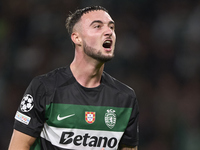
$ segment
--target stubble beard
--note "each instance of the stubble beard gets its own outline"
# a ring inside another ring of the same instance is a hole
[[[111,60],[114,56],[114,54],[110,55],[112,56],[107,56],[103,55],[101,51],[96,49],[89,46],[84,42],[84,50],[85,54],[93,58],[94,59],[95,59],[103,63],[104,63]]]

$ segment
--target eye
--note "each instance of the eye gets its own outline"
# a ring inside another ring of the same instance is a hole
[[[115,26],[113,24],[112,26],[111,24],[110,29],[115,30]]]
[[[95,25],[94,28],[100,28],[102,26],[98,25]]]

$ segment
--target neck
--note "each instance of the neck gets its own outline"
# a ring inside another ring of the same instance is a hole
[[[103,73],[104,65],[103,63],[99,64],[101,63],[88,63],[85,61],[78,59],[74,59],[70,66],[70,68],[75,78],[79,84],[80,84],[85,87],[89,88],[93,88],[99,86],[100,84],[102,73]]]

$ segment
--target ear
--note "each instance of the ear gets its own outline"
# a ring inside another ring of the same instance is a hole
[[[81,45],[82,41],[81,38],[78,32],[73,32],[71,35],[71,39],[75,45],[81,46],[82,44]]]

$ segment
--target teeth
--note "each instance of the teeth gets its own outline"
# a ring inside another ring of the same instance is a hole
[[[108,44],[112,43],[110,42],[112,41],[106,41],[103,43]]]

